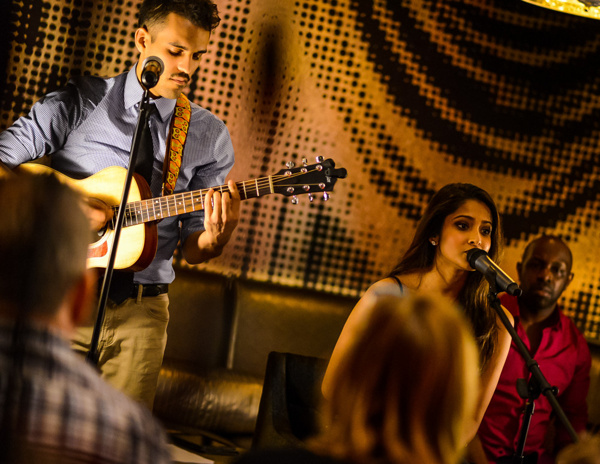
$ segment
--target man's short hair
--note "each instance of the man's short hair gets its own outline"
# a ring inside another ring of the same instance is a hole
[[[573,261],[573,256],[569,246],[567,244],[560,236],[548,234],[548,235],[544,234],[530,241],[525,248],[521,258],[523,262],[530,252],[534,245],[540,241],[545,240],[554,240],[562,244],[568,253],[570,260],[569,267],[568,271],[570,272],[572,267]]]
[[[210,0],[144,0],[140,8],[139,15],[139,27],[144,27],[147,29],[157,24],[164,22],[166,18],[170,13],[174,13],[191,21],[194,25],[210,32],[214,30],[220,22],[217,6]]]
[[[51,316],[56,312],[66,293],[85,271],[88,245],[90,238],[90,226],[81,206],[81,197],[65,184],[61,183],[55,175],[23,175],[0,178],[0,215],[2,222],[0,229],[0,254],[2,262],[0,269],[0,306],[9,311],[24,311]]]

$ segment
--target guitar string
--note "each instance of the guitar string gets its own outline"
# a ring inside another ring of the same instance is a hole
[[[179,196],[197,196],[201,195],[203,198],[211,188],[216,191],[221,191],[224,189],[228,191],[228,186],[226,185],[217,186],[190,192],[184,192],[177,194],[164,197],[158,197],[142,200],[133,201],[128,203],[128,206],[146,202],[152,202],[159,200],[164,203],[168,203],[168,199]],[[257,183],[260,189],[270,185],[271,182],[268,177],[264,177],[251,180],[237,182],[236,185],[241,184],[251,186],[250,192],[255,192]],[[281,181],[287,179],[308,174],[309,172],[304,173],[295,173],[291,175],[275,175],[271,176],[271,181],[281,187]],[[290,186],[299,185],[296,183],[288,185]],[[305,184],[308,185],[319,185],[317,184]],[[119,206],[112,206],[116,209]]]
[[[192,192],[185,192],[165,197],[160,197],[132,202],[127,204],[126,209],[126,218],[133,219],[134,215],[136,220],[139,213],[143,215],[144,203],[146,206],[146,210],[150,210],[147,205],[150,203],[154,211],[157,207],[161,210],[164,208],[169,211],[173,206],[177,212],[178,206],[183,206],[184,211],[188,205],[194,212],[197,205],[199,196],[203,209],[204,205],[203,198],[211,188],[217,191],[229,190],[227,185],[222,185]],[[265,187],[269,187],[271,183],[276,184],[279,188],[286,185],[281,185],[282,181],[311,173],[318,170],[314,169],[306,172],[299,171],[290,175],[276,175],[239,182],[235,185],[250,186],[250,192],[254,192],[257,188],[260,190]],[[321,183],[307,183],[311,186],[319,185]],[[170,198],[172,198],[173,205],[169,206]],[[288,186],[299,185],[296,183],[290,183]],[[113,210],[117,210],[119,206],[113,206]],[[303,194],[308,192],[301,191],[297,194]],[[177,200],[177,197],[181,197],[183,201]],[[246,199],[250,198],[246,192]],[[157,215],[156,210],[153,215]],[[261,195],[257,194],[257,197]]]

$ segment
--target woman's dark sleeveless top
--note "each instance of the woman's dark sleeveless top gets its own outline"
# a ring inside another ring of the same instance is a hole
[[[399,278],[395,275],[391,275],[390,277],[395,280],[398,284],[400,288],[401,294],[403,294],[404,293],[403,288],[403,286]]]

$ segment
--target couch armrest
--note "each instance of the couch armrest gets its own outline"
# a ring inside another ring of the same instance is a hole
[[[259,406],[263,380],[223,369],[207,370],[204,375],[189,372],[171,365],[163,365],[160,372],[153,413],[165,423],[207,430],[227,435],[253,433]]]

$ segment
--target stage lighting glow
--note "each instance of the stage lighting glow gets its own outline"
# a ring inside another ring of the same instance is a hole
[[[594,19],[600,19],[600,0],[522,0],[528,3],[543,7],[557,11]]]

